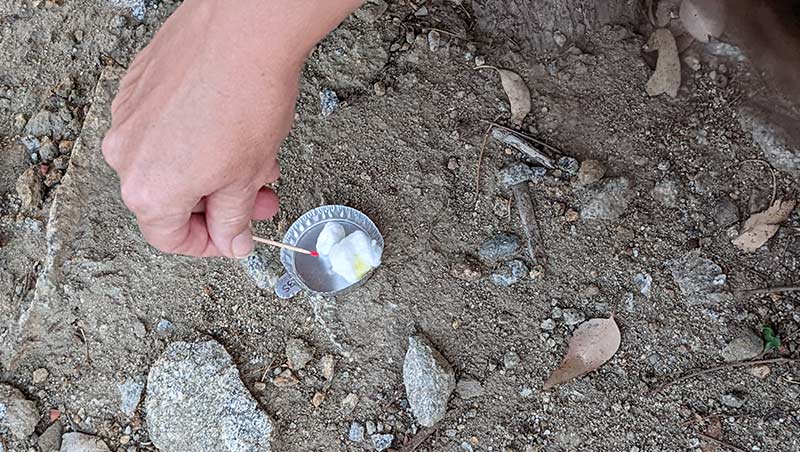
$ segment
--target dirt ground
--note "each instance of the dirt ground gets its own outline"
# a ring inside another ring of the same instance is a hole
[[[18,386],[44,414],[57,407],[65,430],[98,434],[116,451],[153,451],[141,405],[131,418],[120,410],[119,383],[145,381],[149,368],[170,341],[211,336],[226,346],[239,367],[242,380],[277,424],[273,451],[353,451],[365,448],[346,440],[352,421],[382,423],[398,451],[416,432],[402,389],[402,365],[409,333],[424,332],[455,368],[458,378],[478,379],[485,394],[468,400],[454,394],[444,420],[418,451],[663,451],[696,450],[800,451],[800,365],[774,363],[765,377],[747,368],[729,368],[687,379],[653,395],[651,390],[694,369],[718,366],[729,341],[769,324],[785,341],[763,358],[797,357],[798,292],[746,295],[735,290],[791,285],[800,281],[800,214],[796,210],[766,246],[751,254],[736,249],[730,241],[750,214],[766,209],[773,195],[773,178],[762,153],[738,119],[743,106],[768,104],[770,92],[746,59],[713,55],[698,42],[681,55],[697,57],[698,70],[683,64],[683,82],[677,98],[647,96],[644,87],[652,71],[641,51],[649,29],[637,14],[621,25],[604,25],[601,17],[579,35],[570,29],[564,46],[540,37],[520,44],[502,32],[503,16],[487,21],[484,2],[428,1],[425,14],[415,15],[419,5],[398,1],[377,17],[375,5],[367,5],[316,48],[303,75],[295,126],[280,155],[282,211],[276,219],[256,226],[263,235],[276,236],[305,211],[324,204],[345,204],[366,212],[384,233],[386,248],[382,266],[363,287],[333,301],[301,295],[282,301],[270,290],[259,290],[238,262],[222,259],[201,260],[162,255],[142,242],[133,219],[119,200],[117,181],[100,157],[99,143],[108,124],[108,103],[120,72],[178,3],[147,1],[144,20],[137,19],[129,2],[0,0],[0,380]],[[475,69],[475,57],[522,74],[532,93],[533,109],[522,129],[581,161],[594,158],[606,165],[606,179],[625,177],[630,187],[618,219],[573,218],[597,189],[552,173],[531,187],[548,261],[543,273],[535,271],[511,287],[498,287],[489,279],[494,267],[477,261],[479,245],[500,232],[522,235],[510,197],[495,180],[500,168],[521,158],[490,138],[477,174],[486,120],[507,124],[509,104],[495,71]],[[14,187],[23,171],[37,164],[21,142],[26,121],[44,109],[66,117],[60,141],[75,141],[66,174],[47,188],[40,208],[25,211]],[[545,392],[541,385],[562,358],[572,330],[561,310],[587,318],[615,315],[622,332],[622,346],[611,361],[587,376]],[[316,367],[300,373],[300,385],[286,388],[259,385],[266,371],[285,364],[284,344],[297,337],[313,345],[317,359],[330,352],[337,357],[336,377],[318,409],[310,401],[324,383]],[[727,279],[722,294],[711,301],[687,297],[673,277],[674,261],[692,253],[718,263]],[[798,175],[776,172],[776,197],[798,199]],[[334,90],[340,103],[331,115],[321,115],[320,91]],[[638,273],[652,276],[652,290],[646,298],[634,282]],[[719,213],[721,200],[733,202],[736,218],[726,224]],[[713,448],[701,435],[715,436],[741,449]],[[441,31],[438,49],[432,52],[426,35],[432,27]],[[10,451],[37,450],[32,442],[7,442]],[[462,271],[465,262],[481,271],[480,279],[469,279]],[[360,400],[352,412],[340,403],[352,393]],[[50,377],[34,385],[33,371],[45,367]],[[174,332],[156,329],[163,318],[175,324]],[[508,365],[509,351],[519,355],[519,365]]]

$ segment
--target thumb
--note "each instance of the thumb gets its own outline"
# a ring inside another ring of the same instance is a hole
[[[211,240],[219,251],[225,256],[240,258],[245,257],[253,251],[253,242],[250,224],[254,209],[258,190],[247,190],[228,186],[207,197],[205,210],[207,229]]]

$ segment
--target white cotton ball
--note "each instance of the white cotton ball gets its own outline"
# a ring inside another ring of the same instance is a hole
[[[351,284],[356,282],[363,278],[368,272],[380,265],[380,261],[382,252],[376,241],[372,240],[363,231],[356,231],[346,237],[331,248],[329,255],[332,270]]]
[[[329,221],[325,225],[318,238],[316,244],[316,251],[322,255],[328,255],[335,244],[345,238],[345,231],[343,226],[337,222]]]

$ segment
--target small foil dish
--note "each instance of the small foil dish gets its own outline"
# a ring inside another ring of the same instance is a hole
[[[363,284],[376,269],[373,269],[357,282],[351,283],[332,271],[328,258],[324,256],[316,257],[283,249],[279,255],[286,272],[276,283],[275,290],[277,296],[283,299],[291,298],[303,289],[312,294],[332,297],[345,293]],[[377,227],[365,214],[353,208],[339,205],[329,205],[316,208],[304,214],[289,227],[283,239],[284,243],[311,250],[316,249],[317,240],[322,230],[328,222],[336,222],[342,226],[347,234],[360,230],[375,242],[382,252],[384,248],[384,239]]]

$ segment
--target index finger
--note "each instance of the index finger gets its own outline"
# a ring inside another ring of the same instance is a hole
[[[154,217],[137,219],[140,230],[147,242],[164,253],[179,254],[200,257],[221,256],[223,255],[213,242],[209,234],[204,213],[188,213],[168,216],[158,218]]]

